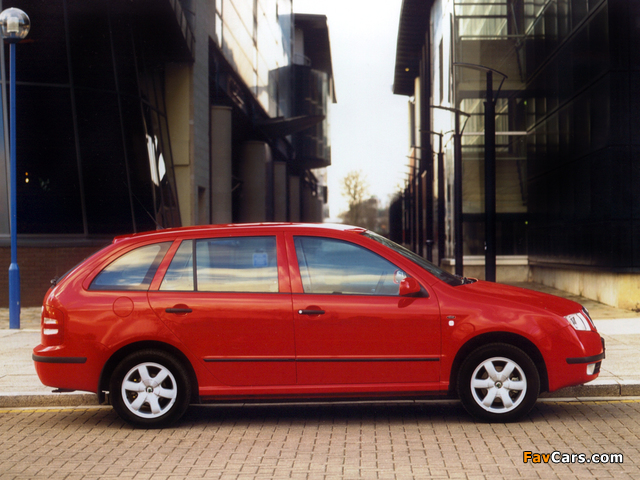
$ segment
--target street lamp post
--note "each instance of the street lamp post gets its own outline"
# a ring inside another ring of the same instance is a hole
[[[434,227],[433,212],[433,200],[434,196],[433,185],[434,174],[433,171],[433,161],[431,157],[425,157],[424,152],[419,156],[420,162],[419,167],[413,167],[414,175],[417,170],[416,179],[418,186],[417,198],[418,210],[418,229],[417,248],[416,253],[423,256],[423,246],[426,246],[426,257],[429,262],[433,261],[433,247],[434,243],[433,236]],[[412,145],[412,148],[418,150],[427,150],[426,147]],[[422,181],[423,174],[425,177],[425,187],[423,196]],[[415,154],[408,158],[416,160]],[[425,230],[427,239],[426,241],[424,240]],[[433,152],[429,147],[430,156]],[[425,218],[424,209],[426,209],[426,220]],[[423,197],[425,206],[423,207]],[[425,228],[425,219],[426,221],[426,230]]]
[[[402,233],[403,231],[402,240],[403,244],[406,245],[413,242],[412,227],[412,204],[411,181],[411,174],[406,172],[404,180],[405,186],[403,190],[402,199],[403,206],[402,207]]]
[[[454,245],[455,275],[463,276],[463,236],[462,207],[463,200],[462,193],[462,134],[466,125],[466,121],[461,127],[460,122],[460,115],[466,116],[468,121],[471,115],[456,108],[432,105],[431,108],[445,110],[455,114],[455,127],[453,135],[454,143],[454,183],[453,187],[454,193]]]
[[[457,62],[453,62],[454,66],[470,68],[484,72],[486,76],[486,95],[484,104],[485,110],[485,280],[495,282],[496,278],[496,173],[495,118],[495,108],[498,96],[503,83],[508,77],[503,73],[491,68],[479,65]],[[493,72],[503,77],[496,95],[493,94]]]
[[[445,253],[445,243],[446,239],[445,234],[445,204],[446,200],[445,189],[444,163],[443,140],[443,134],[439,133],[439,148],[437,156],[438,180],[437,179],[438,191],[438,206],[437,210],[438,232],[438,265],[442,265],[442,259]]]
[[[427,133],[439,136],[439,147],[437,152],[433,151],[437,156],[437,163],[438,177],[437,181],[438,193],[437,220],[438,230],[438,237],[437,241],[438,251],[438,265],[441,265],[445,250],[445,230],[444,226],[445,220],[445,188],[444,165],[443,140],[445,133],[428,130]],[[434,242],[433,238],[433,227],[430,231],[428,228],[428,253],[430,253]],[[431,261],[433,259],[427,258]]]
[[[409,174],[410,192],[412,200],[412,205],[411,236],[412,242],[411,247],[414,252],[422,256],[423,221],[422,189],[420,172],[422,168],[416,165],[419,157],[414,154],[406,157],[413,160],[414,164],[407,164],[404,166],[411,168],[411,172]],[[417,149],[422,148],[414,146]]]
[[[17,260],[17,197],[16,138],[16,100],[15,87],[16,81],[15,52],[15,44],[25,38],[30,28],[30,19],[22,10],[15,8],[10,8],[0,12],[0,25],[2,36],[10,45],[10,181],[10,221],[11,243],[11,263],[9,269],[9,317],[11,329],[20,329],[20,278]]]
[[[495,282],[496,278],[496,168],[495,117],[495,101],[493,98],[493,72],[489,69],[486,73],[486,99],[484,103],[485,111],[485,230],[486,228],[485,236],[486,248],[485,257],[485,280]]]

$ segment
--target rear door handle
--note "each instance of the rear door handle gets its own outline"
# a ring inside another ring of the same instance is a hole
[[[325,314],[325,311],[323,310],[308,310],[302,309],[297,312],[301,315],[321,315]]]
[[[167,313],[177,314],[192,313],[192,309],[187,307],[185,308],[177,308],[173,307],[175,308],[168,308],[164,311]]]

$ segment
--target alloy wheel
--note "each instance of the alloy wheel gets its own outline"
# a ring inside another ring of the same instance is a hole
[[[122,383],[121,393],[125,406],[135,415],[145,418],[157,418],[170,411],[177,398],[177,385],[176,380],[170,370],[159,364],[151,362],[146,362],[135,366],[126,374]]]
[[[508,412],[518,407],[525,397],[527,390],[527,381],[525,373],[517,363],[505,357],[493,357],[487,359],[478,365],[471,377],[470,384],[473,397],[477,404],[486,411],[499,414]]]

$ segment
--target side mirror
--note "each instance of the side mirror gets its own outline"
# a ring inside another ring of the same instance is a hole
[[[399,296],[411,296],[420,293],[422,289],[420,285],[417,280],[411,277],[406,277],[400,282],[399,289]]]

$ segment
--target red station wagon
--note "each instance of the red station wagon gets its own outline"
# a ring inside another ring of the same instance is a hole
[[[359,227],[283,224],[251,224],[178,228],[120,237],[66,274],[46,294],[43,307],[41,344],[34,349],[33,359],[42,384],[61,389],[96,392],[102,404],[109,401],[124,420],[143,427],[163,427],[179,419],[191,403],[458,396],[470,414],[485,421],[513,421],[529,412],[540,393],[591,381],[598,376],[605,346],[586,310],[576,302],[524,289],[454,276],[385,238]]]

